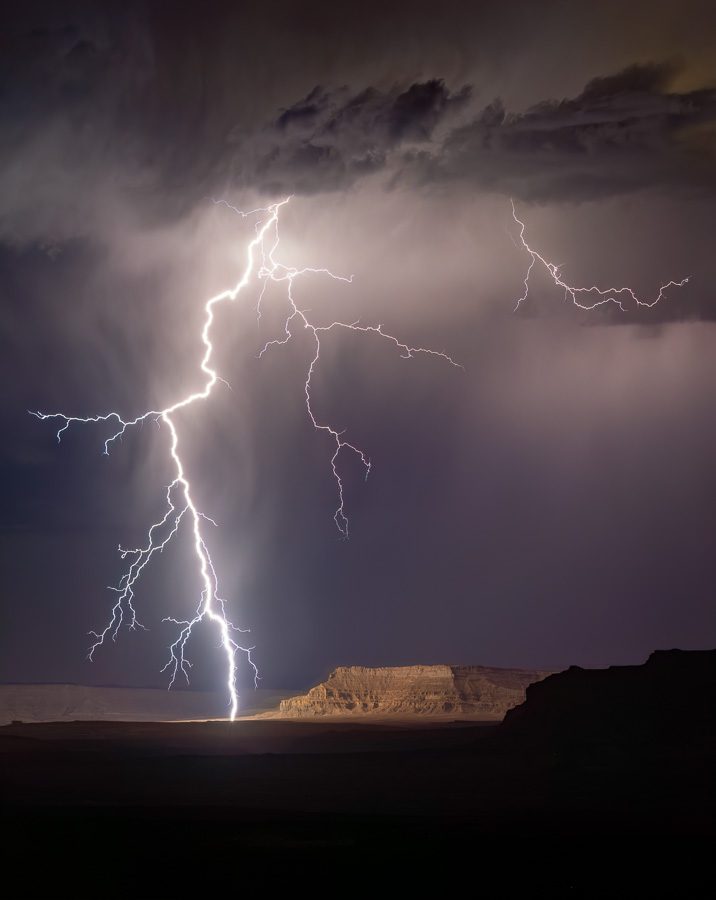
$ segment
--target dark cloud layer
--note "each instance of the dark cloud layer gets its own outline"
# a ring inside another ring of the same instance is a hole
[[[414,177],[421,182],[456,180],[472,182],[479,187],[529,200],[547,201],[551,200],[580,201],[648,188],[663,190],[685,187],[713,190],[716,185],[716,90],[708,89],[679,93],[668,90],[676,70],[669,64],[633,65],[615,74],[592,79],[577,97],[560,101],[545,101],[520,114],[509,114],[498,99],[484,109],[474,120],[452,131],[437,151],[414,154]]]
[[[244,175],[248,182],[272,193],[312,193],[344,189],[362,178],[389,167],[391,152],[410,144],[424,144],[430,141],[437,127],[465,106],[470,96],[470,88],[466,87],[452,95],[443,81],[436,79],[410,85],[407,89],[379,90],[371,86],[355,94],[346,89],[329,91],[317,86],[303,99],[282,112],[271,128],[248,143],[247,151],[258,155],[255,167]],[[261,145],[265,142],[269,147],[261,153]]]
[[[499,193],[530,201],[576,201],[649,189],[663,192],[716,186],[716,91],[708,87],[681,92],[672,87],[677,70],[666,63],[638,64],[592,79],[575,98],[538,102],[522,112],[510,112],[499,98],[476,111],[476,97],[492,89],[479,81],[461,88],[440,77],[379,79],[373,84],[355,80],[326,81],[279,108],[269,100],[258,104],[246,75],[263,65],[259,46],[244,64],[238,52],[220,46],[215,33],[190,40],[188,32],[166,37],[171,24],[151,5],[135,4],[104,16],[88,7],[76,14],[18,17],[0,38],[0,239],[12,243],[61,241],[79,234],[101,234],[122,207],[145,219],[175,220],[208,196],[236,190],[309,195],[344,190],[375,175],[386,189],[399,184],[414,189],[451,184]],[[286,78],[266,96],[289,96],[290,83]]]
[[[265,142],[270,145],[244,177],[270,191],[310,193],[342,189],[384,168],[390,176],[386,184],[404,183],[414,186],[456,182],[531,201],[578,201],[644,189],[709,188],[716,186],[716,158],[713,129],[716,124],[716,90],[705,89],[681,93],[669,91],[676,70],[671,64],[635,64],[615,74],[592,79],[575,99],[545,100],[522,113],[509,113],[498,98],[473,117],[435,138],[436,129],[453,113],[464,110],[473,90],[469,85],[453,96],[441,81],[417,83],[400,93],[396,90],[386,95],[370,87],[352,97],[315,88],[307,97],[281,113],[272,127],[252,141],[251,150]]]

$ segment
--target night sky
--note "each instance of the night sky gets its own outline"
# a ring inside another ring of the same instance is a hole
[[[53,426],[27,415],[29,409],[87,415],[118,408],[131,417],[194,387],[204,301],[237,281],[252,228],[212,198],[247,208],[294,194],[282,217],[282,260],[355,275],[351,286],[314,275],[296,283],[296,301],[317,319],[379,323],[408,342],[448,352],[465,371],[430,356],[407,360],[371,336],[328,336],[315,381],[315,408],[369,454],[374,467],[366,484],[356,459],[341,458],[352,538],[342,541],[332,519],[336,503],[329,439],[313,431],[304,407],[303,378],[311,347],[302,334],[258,360],[257,351],[282,327],[280,291],[270,292],[259,329],[254,293],[221,312],[214,336],[219,373],[231,384],[180,421],[190,474],[202,508],[219,522],[210,549],[235,620],[249,627],[264,687],[303,687],[341,664],[461,663],[548,668],[638,663],[653,649],[714,647],[716,559],[716,256],[712,245],[716,204],[716,15],[710,2],[315,3],[5,4],[0,31],[0,265],[2,564],[0,680],[166,686],[161,669],[175,631],[161,619],[194,608],[199,588],[184,537],[148,567],[135,602],[148,632],[125,632],[87,663],[88,630],[105,624],[122,564],[116,546],[138,546],[160,508],[168,479],[166,432],[146,424],[103,457],[101,426],[73,428],[58,447]],[[527,226],[527,238],[576,285],[628,285],[647,298],[670,280],[691,279],[652,308],[577,310],[536,270],[529,300],[514,312],[529,260],[518,241],[509,198]],[[205,625],[189,650],[195,688],[219,688],[224,676],[215,631]]]

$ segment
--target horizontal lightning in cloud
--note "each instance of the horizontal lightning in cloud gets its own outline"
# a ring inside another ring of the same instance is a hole
[[[512,216],[519,229],[519,238],[522,246],[530,256],[528,267],[523,281],[524,291],[516,301],[514,311],[518,310],[523,302],[527,300],[529,292],[530,278],[535,266],[544,268],[556,286],[563,290],[565,299],[570,299],[575,306],[588,311],[609,303],[614,303],[623,311],[627,310],[625,303],[632,303],[637,307],[653,307],[662,300],[669,289],[682,287],[689,281],[688,276],[678,281],[670,281],[660,286],[657,296],[650,300],[640,299],[632,288],[627,287],[602,289],[596,286],[586,287],[576,287],[565,282],[560,273],[561,266],[551,263],[528,243],[525,237],[526,226],[524,222],[518,218],[514,202],[511,200]]]

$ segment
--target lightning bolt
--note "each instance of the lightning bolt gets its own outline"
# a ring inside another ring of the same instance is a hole
[[[134,603],[136,587],[144,570],[154,556],[162,552],[186,521],[191,532],[202,592],[192,617],[184,619],[168,615],[162,620],[178,627],[178,635],[169,648],[169,657],[162,671],[169,671],[169,689],[181,672],[188,684],[191,664],[186,656],[186,647],[195,626],[207,619],[216,626],[225,658],[231,720],[235,719],[239,706],[237,687],[237,652],[242,651],[253,670],[255,685],[260,675],[250,653],[255,648],[242,645],[238,635],[247,631],[232,623],[227,613],[226,602],[220,595],[217,576],[204,532],[207,523],[215,527],[217,523],[197,507],[180,452],[180,437],[174,417],[177,412],[209,398],[217,382],[225,382],[211,365],[213,350],[211,332],[217,305],[233,301],[256,279],[261,285],[256,306],[257,321],[261,319],[261,309],[268,283],[285,284],[288,308],[281,337],[267,341],[258,353],[260,358],[273,347],[288,344],[296,326],[310,332],[313,348],[304,383],[305,405],[313,428],[329,437],[333,449],[330,465],[337,492],[337,506],[333,518],[341,535],[348,539],[349,523],[345,510],[344,485],[337,466],[341,454],[348,453],[357,458],[367,477],[371,469],[371,463],[364,450],[344,438],[344,433],[319,417],[314,410],[311,395],[312,381],[320,359],[322,340],[328,333],[343,330],[376,337],[393,345],[405,359],[421,354],[436,356],[456,367],[461,368],[448,354],[426,348],[410,346],[384,330],[382,325],[361,325],[359,321],[316,324],[308,316],[308,311],[298,307],[293,295],[294,280],[306,274],[323,275],[337,281],[352,283],[352,276],[336,275],[325,268],[289,267],[277,260],[280,213],[291,197],[266,207],[242,211],[223,200],[214,202],[225,206],[244,219],[254,219],[254,237],[247,245],[244,273],[234,287],[211,297],[205,304],[201,340],[204,350],[198,366],[204,377],[203,386],[173,404],[126,419],[117,411],[91,416],[74,416],[63,413],[30,412],[40,420],[55,419],[60,423],[56,436],[59,443],[69,427],[75,424],[102,424],[109,427],[109,436],[104,439],[103,452],[107,456],[114,443],[130,429],[146,421],[153,421],[167,429],[169,437],[168,453],[175,476],[166,489],[163,515],[148,529],[145,545],[132,549],[118,548],[121,559],[130,559],[129,566],[116,585],[109,588],[117,595],[104,630],[89,632],[93,639],[88,655],[90,660],[108,637],[115,641],[123,625],[132,630],[145,627],[138,619]]]
[[[512,216],[519,229],[519,238],[522,246],[529,255],[530,259],[523,282],[524,290],[522,294],[516,301],[514,311],[518,310],[529,294],[529,280],[535,266],[542,266],[547,272],[556,286],[563,290],[565,300],[570,299],[575,306],[588,311],[608,303],[614,303],[623,311],[627,311],[624,303],[632,302],[635,307],[653,307],[662,300],[667,290],[673,287],[679,288],[688,283],[688,276],[678,281],[670,281],[660,286],[658,293],[652,300],[641,300],[632,289],[628,287],[602,289],[596,286],[586,287],[576,287],[568,284],[562,279],[560,271],[562,265],[555,265],[542,256],[539,252],[529,245],[525,237],[526,224],[518,218],[513,200],[511,200]]]

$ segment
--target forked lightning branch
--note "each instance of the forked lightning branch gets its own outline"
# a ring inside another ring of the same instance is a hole
[[[367,476],[372,465],[365,451],[345,438],[343,432],[322,418],[313,406],[311,388],[320,359],[322,341],[332,332],[343,330],[391,343],[404,359],[420,354],[436,356],[453,366],[459,366],[447,354],[421,347],[413,347],[385,331],[381,325],[363,325],[359,322],[318,324],[295,301],[293,290],[295,280],[306,274],[318,274],[338,281],[351,282],[353,277],[337,275],[324,268],[286,266],[277,259],[279,244],[279,216],[289,199],[245,213],[220,200],[243,219],[254,222],[254,236],[247,245],[244,271],[235,286],[212,297],[204,305],[205,314],[200,336],[203,349],[198,368],[202,381],[195,391],[159,410],[149,410],[131,419],[116,411],[86,416],[55,413],[32,412],[40,419],[59,420],[58,441],[71,425],[96,423],[110,429],[103,442],[104,453],[108,455],[116,440],[148,419],[166,428],[168,456],[175,476],[166,488],[163,514],[148,530],[144,546],[131,549],[119,547],[120,556],[130,564],[112,591],[117,594],[104,629],[90,632],[93,641],[89,650],[90,660],[108,638],[115,640],[122,628],[144,628],[137,615],[135,591],[144,570],[154,556],[162,551],[182,527],[190,530],[201,589],[195,611],[189,618],[166,615],[163,620],[177,626],[176,638],[169,647],[169,657],[162,671],[168,671],[170,688],[180,673],[188,681],[190,664],[186,648],[195,627],[207,619],[219,632],[221,649],[225,656],[231,720],[235,719],[239,706],[237,687],[237,654],[244,654],[256,680],[259,674],[250,654],[254,647],[246,646],[239,635],[248,631],[234,624],[227,611],[227,601],[221,596],[216,569],[210,551],[208,533],[217,523],[195,504],[191,478],[183,463],[181,438],[175,418],[177,411],[208,400],[216,384],[223,380],[212,364],[213,351],[212,330],[217,305],[234,302],[252,286],[258,286],[257,317],[261,318],[261,308],[268,283],[281,283],[285,288],[288,309],[281,336],[266,342],[258,356],[290,341],[296,328],[308,331],[314,346],[307,366],[304,387],[306,411],[314,428],[325,435],[331,448],[330,466],[338,497],[334,520],[341,535],[347,539],[350,525],[345,510],[344,485],[339,469],[339,459],[343,454],[356,457]]]

